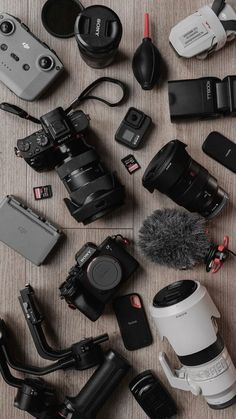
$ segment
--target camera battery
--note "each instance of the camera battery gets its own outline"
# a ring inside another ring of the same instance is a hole
[[[152,123],[152,119],[141,111],[133,107],[130,107],[126,115],[118,129],[115,135],[115,140],[120,143],[132,149],[136,149],[140,148],[150,127]]]
[[[46,185],[44,186],[34,187],[33,190],[35,200],[38,200],[47,199],[53,196],[52,189],[51,185]]]

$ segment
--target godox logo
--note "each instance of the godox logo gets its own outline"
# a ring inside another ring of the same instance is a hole
[[[96,36],[98,36],[99,38],[100,34],[101,24],[101,20],[99,17],[96,22],[96,33],[95,31]]]
[[[206,85],[207,93],[207,100],[211,100],[212,99],[212,95],[211,82],[209,81],[208,80]]]

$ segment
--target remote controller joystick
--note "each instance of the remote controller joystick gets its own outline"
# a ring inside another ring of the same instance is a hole
[[[52,57],[48,56],[42,56],[44,57],[40,57],[38,63],[39,61],[39,65],[42,70],[47,71],[51,70],[54,66],[54,59],[53,61]]]
[[[14,24],[10,20],[6,20],[1,23],[0,28],[1,32],[5,35],[9,35],[13,33],[14,29]]]

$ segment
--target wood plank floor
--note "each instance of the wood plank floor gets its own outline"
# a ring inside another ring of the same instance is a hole
[[[50,90],[50,94],[38,101],[28,104],[20,100],[1,84],[0,101],[7,101],[22,106],[38,117],[59,105],[65,106],[92,81],[103,75],[119,78],[127,83],[130,89],[130,100],[124,107],[109,109],[96,102],[85,103],[83,110],[89,113],[98,148],[107,163],[117,171],[128,192],[127,205],[110,216],[90,225],[86,228],[74,221],[63,203],[66,191],[55,172],[38,174],[29,168],[24,161],[15,157],[13,150],[17,139],[25,137],[37,129],[32,123],[1,113],[0,182],[1,195],[12,194],[25,201],[33,208],[64,228],[67,239],[48,265],[37,268],[0,243],[0,275],[1,279],[0,314],[12,328],[16,335],[20,350],[15,347],[15,355],[23,360],[40,365],[44,364],[37,354],[26,326],[17,297],[20,289],[30,282],[35,289],[55,336],[49,337],[50,343],[63,347],[77,341],[84,336],[95,336],[100,333],[109,332],[112,346],[124,354],[135,368],[100,414],[100,419],[140,419],[146,417],[128,391],[127,384],[136,373],[151,368],[168,384],[158,361],[158,352],[165,347],[174,360],[170,347],[159,340],[153,323],[151,323],[154,342],[152,346],[132,353],[125,351],[119,335],[118,327],[111,308],[94,324],[77,311],[70,311],[58,296],[58,287],[74,262],[74,254],[86,241],[93,241],[98,244],[109,234],[120,232],[137,242],[138,231],[144,218],[157,208],[174,207],[173,203],[166,197],[157,193],[149,194],[141,185],[141,178],[145,167],[156,152],[168,141],[177,138],[187,143],[192,156],[211,171],[230,194],[231,204],[225,212],[212,223],[213,237],[221,239],[225,232],[231,235],[231,247],[236,250],[235,197],[236,177],[202,153],[201,146],[209,132],[216,129],[234,140],[235,120],[230,118],[202,122],[171,124],[169,117],[166,79],[191,78],[207,75],[223,77],[236,72],[236,42],[204,62],[193,60],[185,61],[177,57],[169,45],[168,38],[171,27],[198,7],[205,4],[204,0],[102,0],[98,2],[115,9],[123,22],[124,34],[121,44],[122,58],[104,71],[89,69],[81,59],[74,39],[62,40],[54,38],[47,33],[41,23],[40,15],[44,0],[0,0],[1,10],[17,16],[30,27],[33,32],[55,49],[67,68],[68,75]],[[217,276],[206,275],[202,266],[191,272],[182,273],[148,264],[134,245],[134,253],[142,265],[142,269],[122,292],[136,291],[141,294],[147,308],[158,289],[178,279],[193,278],[207,285],[222,315],[219,325],[234,361],[236,362],[235,348],[236,344],[236,297],[235,261],[231,260]],[[164,58],[168,71],[161,86],[151,92],[143,92],[132,75],[131,58],[142,37],[143,15],[147,10],[151,13],[152,35]],[[134,153],[143,168],[133,176],[128,175],[120,160],[130,151],[114,142],[114,133],[130,105],[141,109],[153,118],[155,128],[144,149]],[[183,392],[169,389],[179,407],[178,419],[228,419],[236,417],[236,406],[220,412],[210,410],[203,399]],[[56,384],[62,395],[76,395],[92,373],[88,372],[58,372],[47,377],[47,381]],[[1,417],[9,419],[25,419],[30,416],[13,408],[14,391],[0,379]],[[32,190],[34,186],[52,184],[54,195],[52,199],[39,202],[34,202]],[[95,4],[93,0],[84,0],[84,5]]]

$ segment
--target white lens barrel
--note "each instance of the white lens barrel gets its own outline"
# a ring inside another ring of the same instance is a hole
[[[151,306],[150,309],[151,314],[156,324],[161,341],[165,336],[178,356],[183,356],[198,352],[213,344],[217,338],[217,325],[211,318],[219,318],[220,314],[214,303],[208,293],[205,287],[196,281],[197,285],[197,288],[192,295],[177,304],[166,307],[157,307]]]
[[[236,403],[236,369],[224,345],[223,339],[220,337],[215,319],[221,316],[205,287],[196,281],[185,280],[177,282],[168,286],[162,290],[155,296],[152,307],[150,308],[151,314],[156,324],[161,339],[167,339],[178,356],[182,366],[179,370],[173,370],[165,353],[160,353],[159,359],[170,384],[174,387],[191,392],[196,395],[203,395],[210,407],[214,409],[223,409],[235,403]]]
[[[229,354],[228,353],[226,348],[224,348],[223,352],[217,357],[208,363],[193,367],[184,367],[186,371],[186,377],[190,385],[194,388],[199,388],[199,394],[202,394],[205,398],[207,402],[212,408],[219,409],[232,404],[232,402],[236,397],[236,371]]]

